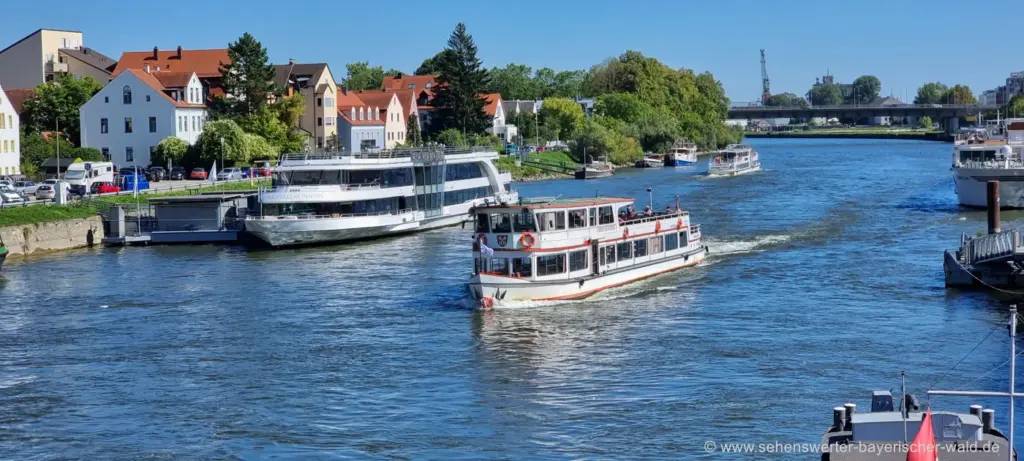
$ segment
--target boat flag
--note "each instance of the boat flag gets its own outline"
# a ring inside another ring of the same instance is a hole
[[[208,176],[209,180],[210,178],[215,184],[217,179],[216,161],[214,161],[211,168],[210,173]]]
[[[489,257],[493,256],[494,252],[494,250],[483,243],[481,241],[480,246],[480,252],[484,255],[488,256]]]
[[[908,448],[907,461],[938,461],[938,456],[937,447],[935,443],[934,431],[932,423],[931,413],[930,408],[923,418],[918,432]]]

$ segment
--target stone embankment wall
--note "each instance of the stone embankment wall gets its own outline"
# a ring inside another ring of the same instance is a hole
[[[30,224],[0,228],[0,236],[10,252],[10,257],[17,257],[39,252],[57,251],[89,246],[100,243],[103,237],[103,229],[101,216],[93,216],[88,218],[46,223]]]

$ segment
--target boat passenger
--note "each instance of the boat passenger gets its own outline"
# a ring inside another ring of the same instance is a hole
[[[649,205],[644,207],[644,216],[647,217],[651,216],[652,215],[652,211]]]

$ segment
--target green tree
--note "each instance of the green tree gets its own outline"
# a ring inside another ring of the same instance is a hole
[[[457,129],[451,128],[438,133],[437,138],[437,142],[446,146],[452,147],[453,146],[466,146],[467,144],[466,140],[461,131]]]
[[[368,62],[363,61],[359,62],[346,64],[347,73],[347,77],[342,81],[346,89],[359,91],[364,90],[372,90],[381,88],[385,72],[381,66],[370,67]]]
[[[652,112],[652,108],[641,100],[635,94],[629,93],[608,93],[597,97],[595,102],[594,111],[596,114],[621,120],[627,123],[634,123],[647,116]]]
[[[847,103],[864,104],[870,103],[878,98],[881,90],[881,82],[877,77],[870,75],[863,75],[854,80],[852,86],[852,90]]]
[[[962,85],[956,85],[949,89],[943,98],[943,103],[952,104],[977,104],[977,101],[969,87]]]
[[[275,148],[273,149],[279,152],[289,141],[289,128],[280,118],[280,114],[270,107],[263,107],[253,114],[237,118],[237,123],[240,128],[247,133],[258,136]]]
[[[766,102],[766,106],[791,107],[802,107],[806,108],[808,104],[807,100],[804,98],[792,93],[782,93],[780,94],[772,95]]]
[[[439,73],[441,69],[439,63],[443,60],[443,56],[447,50],[443,50],[433,56],[424,60],[414,73],[416,75],[430,75]]]
[[[66,155],[62,149],[61,155],[69,158],[82,160],[84,162],[99,162],[105,160],[100,150],[95,148],[81,147],[76,147],[69,150]]]
[[[540,111],[540,115],[545,124],[553,128],[558,139],[569,139],[573,137],[577,131],[583,128],[586,118],[582,108],[578,103],[570,99],[564,98],[549,98],[544,100]]]
[[[522,99],[536,99],[537,95],[535,84],[531,76],[532,71],[530,67],[518,64],[511,63],[503,68],[494,67],[489,71],[489,83],[487,87],[487,93],[497,93],[501,94],[503,99],[521,100]]]
[[[267,105],[268,99],[280,92],[273,82],[275,75],[274,67],[268,63],[267,49],[250,34],[246,32],[235,42],[229,44],[228,51],[231,63],[221,63],[220,69],[225,91],[232,98],[225,98],[222,102],[222,106],[228,111],[228,115],[250,115],[257,112]]]
[[[919,119],[918,126],[918,128],[923,129],[932,129],[933,125],[933,123],[932,119],[928,116],[924,116]]]
[[[678,122],[666,108],[660,108],[645,114],[643,118],[634,123],[632,133],[645,151],[658,152],[667,152],[682,135],[681,129]]]
[[[54,81],[41,84],[36,87],[33,96],[25,101],[22,114],[22,126],[27,128],[28,132],[37,132],[54,131],[58,121],[60,130],[74,144],[80,144],[80,108],[102,89],[103,84],[88,76],[80,79],[73,78],[70,74],[63,73],[58,75]]]
[[[553,96],[571,98],[582,95],[584,82],[588,73],[582,70],[559,71],[555,76],[555,83]]]
[[[151,165],[157,165],[162,166],[167,165],[169,161],[175,165],[183,165],[183,161],[185,160],[191,146],[185,141],[175,136],[169,136],[162,140],[155,146],[151,160]]]
[[[200,165],[206,166],[216,161],[220,169],[228,164],[246,164],[250,159],[245,141],[245,133],[234,120],[215,120],[206,124],[196,143],[195,161]]]
[[[843,94],[840,86],[832,83],[821,83],[813,86],[807,95],[807,99],[813,106],[834,105],[838,105],[843,103]]]
[[[23,174],[32,174],[38,171],[40,164],[48,158],[56,157],[58,145],[62,158],[68,158],[70,151],[75,147],[68,141],[60,137],[52,136],[48,139],[39,132],[35,131],[29,131],[23,124],[20,131],[19,143],[21,155],[21,170]]]
[[[486,91],[487,79],[487,71],[482,68],[482,63],[477,57],[477,48],[463,23],[458,23],[450,38],[438,64],[439,71],[432,104],[435,108],[435,114],[431,122],[431,129],[436,132],[454,128],[467,133],[482,133],[491,123],[490,117],[486,114],[484,109],[486,102],[482,95]]]
[[[236,164],[247,164],[255,160],[269,160],[277,157],[278,152],[267,140],[257,135],[249,133],[243,133],[241,140],[241,155],[235,157]]]
[[[619,165],[629,165],[642,158],[642,152],[639,143],[634,139],[618,132],[607,128],[595,121],[588,121],[576,134],[573,145],[572,152],[577,161],[584,163],[595,160],[606,159],[610,162]]]
[[[421,146],[423,143],[422,134],[419,126],[418,117],[414,116],[409,116],[407,119],[407,144],[411,146]]]
[[[1013,96],[1008,103],[1004,106],[1004,113],[1009,117],[1019,117],[1024,116],[1024,95],[1020,94]]]
[[[938,104],[942,103],[948,90],[947,86],[938,82],[931,82],[923,85],[917,90],[917,94],[914,100],[914,104]]]

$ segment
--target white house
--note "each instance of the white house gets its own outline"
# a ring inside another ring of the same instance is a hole
[[[160,141],[170,136],[175,136],[191,144],[196,142],[206,122],[207,114],[201,82],[194,72],[155,72],[150,69],[127,69],[118,75],[80,109],[82,147],[97,148],[117,166],[150,166],[151,152]]]
[[[0,176],[16,175],[20,173],[20,147],[19,126],[20,124],[19,115],[15,112],[14,107],[1,86],[0,87]]]

